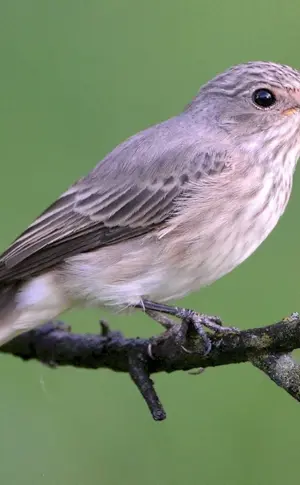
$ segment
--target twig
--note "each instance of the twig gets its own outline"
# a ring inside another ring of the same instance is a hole
[[[14,355],[24,360],[37,360],[52,367],[69,366],[91,369],[108,368],[117,372],[127,372],[139,389],[155,420],[163,420],[166,416],[149,375],[158,372],[170,372],[219,366],[248,361],[261,370],[279,386],[284,389],[297,400],[300,401],[300,366],[290,357],[290,352],[300,347],[300,318],[298,313],[294,313],[290,316],[273,325],[241,331],[240,333],[224,334],[210,334],[212,345],[210,353],[205,355],[204,341],[199,335],[188,331],[186,322],[173,326],[160,335],[148,339],[126,338],[119,332],[111,332],[106,322],[101,322],[102,334],[74,334],[61,323],[55,324],[49,323],[39,328],[23,334],[1,347],[0,352]]]

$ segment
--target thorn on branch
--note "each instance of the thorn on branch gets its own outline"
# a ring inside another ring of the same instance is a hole
[[[111,331],[108,322],[107,322],[104,320],[100,320],[101,335],[101,336],[105,337],[109,337],[111,333]]]

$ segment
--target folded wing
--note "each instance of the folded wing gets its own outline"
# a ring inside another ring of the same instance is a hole
[[[113,151],[86,177],[77,182],[33,222],[29,227],[0,257],[0,282],[7,283],[34,276],[48,270],[72,255],[93,250],[143,235],[159,227],[174,214],[179,196],[186,194],[191,183],[200,183],[203,178],[211,176],[225,169],[227,156],[224,152],[212,156],[205,151],[200,151],[190,139],[166,140],[160,151],[157,147],[157,139],[150,143],[148,139],[152,131],[149,136],[145,131],[146,142],[134,143],[135,136]]]

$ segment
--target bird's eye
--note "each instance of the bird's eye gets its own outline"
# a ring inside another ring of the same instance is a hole
[[[258,107],[263,108],[269,108],[275,104],[276,100],[276,98],[274,94],[270,90],[266,89],[258,89],[253,93],[252,98],[253,101]]]

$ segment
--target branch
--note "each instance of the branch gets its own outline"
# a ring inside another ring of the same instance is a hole
[[[111,332],[106,322],[101,322],[101,334],[74,334],[62,323],[47,323],[41,327],[20,335],[0,348],[1,352],[14,355],[24,360],[37,360],[51,367],[70,366],[91,369],[108,368],[114,371],[129,373],[133,381],[137,386],[146,402],[155,421],[165,419],[166,415],[154,388],[150,375],[159,372],[171,372],[182,370],[200,369],[243,362],[249,362],[261,370],[279,386],[286,390],[291,396],[300,402],[300,365],[295,362],[289,354],[295,349],[300,347],[300,318],[297,312],[273,325],[241,331],[237,333],[210,333],[212,348],[206,356],[204,339],[191,328],[190,323],[184,320],[179,324],[174,325],[161,334],[148,339],[126,338],[119,332]]]

